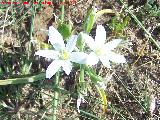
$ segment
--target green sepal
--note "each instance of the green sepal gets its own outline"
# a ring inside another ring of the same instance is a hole
[[[77,40],[77,46],[82,52],[82,48],[83,49],[85,44],[84,41],[83,34],[85,33],[82,32],[80,33],[79,34]]]

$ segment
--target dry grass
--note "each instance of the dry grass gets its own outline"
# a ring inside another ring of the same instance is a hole
[[[123,31],[123,36],[124,40],[122,46],[116,50],[116,51],[125,56],[128,64],[122,65],[113,65],[113,70],[110,71],[101,65],[95,67],[97,73],[106,79],[111,75],[106,91],[108,102],[108,110],[106,113],[102,113],[101,104],[98,93],[93,89],[89,91],[88,96],[85,98],[87,102],[82,104],[81,108],[83,111],[79,114],[76,109],[76,102],[77,96],[76,85],[76,81],[79,74],[77,71],[74,71],[68,76],[62,73],[61,87],[67,90],[61,89],[61,94],[59,104],[58,113],[57,115],[59,120],[94,120],[98,119],[111,120],[127,119],[125,120],[135,119],[142,120],[159,119],[159,113],[160,109],[159,105],[160,97],[160,53],[154,44],[150,43],[148,38],[143,30],[139,28],[134,19],[131,19],[128,25]],[[45,70],[49,63],[42,59],[38,60],[34,55],[35,50],[43,47],[43,42],[47,44],[47,30],[50,25],[57,26],[56,20],[53,11],[58,17],[60,10],[54,6],[31,7],[31,5],[0,5],[0,62],[0,78],[4,79],[27,75],[31,75],[34,73],[38,73]],[[53,95],[52,84],[52,80],[43,80],[45,81],[40,81],[30,84],[14,85],[0,86],[0,115],[3,120],[21,119],[32,120],[46,120],[50,119],[52,111],[51,108],[51,103]],[[65,20],[67,21],[71,20],[75,28],[74,32],[77,33],[82,30],[82,24],[88,8],[94,4],[99,10],[111,8],[117,12],[114,14],[105,14],[97,21],[91,33],[92,36],[95,36],[95,30],[96,24],[103,24],[106,29],[108,41],[116,37],[113,31],[109,27],[112,18],[122,12],[124,16],[130,16],[117,1],[97,0],[80,0],[76,6],[66,4],[65,9]],[[160,35],[158,23],[160,19],[159,16],[150,17],[142,16],[142,18],[139,17],[144,26],[152,35],[155,40],[160,44]],[[137,2],[128,4],[133,5],[132,12],[137,16],[141,16],[140,10],[142,10],[143,4],[138,4],[138,0]],[[32,45],[32,52],[28,54],[28,46],[30,41],[35,40],[39,43],[36,47]],[[154,111],[150,111],[150,107],[151,103],[155,98],[156,104]],[[34,14],[34,20],[31,19]],[[32,14],[31,10],[35,11]],[[26,73],[27,69],[30,71]],[[31,31],[32,27],[34,31]]]

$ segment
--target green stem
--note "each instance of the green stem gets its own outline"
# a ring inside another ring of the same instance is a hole
[[[79,82],[83,83],[84,81],[84,66],[82,65],[80,65],[80,77]]]
[[[80,65],[80,81],[78,82],[84,82],[84,65]],[[84,46],[85,42],[84,44],[82,37],[81,39],[81,43],[80,50],[82,53],[84,50]]]
[[[79,91],[83,93],[81,94],[86,94],[86,86],[84,78],[84,71],[85,73],[84,65],[81,64],[80,67],[80,73],[79,84],[78,88],[79,86]],[[81,38],[80,51],[83,52],[84,51],[84,47],[85,43],[83,42],[83,38]]]
[[[29,35],[30,39],[28,49],[28,57],[27,55],[29,61],[31,50],[31,42],[33,35],[32,36],[34,29],[34,25],[35,11],[35,7],[33,6],[31,10],[32,15],[31,16],[31,20],[30,33]]]
[[[61,23],[65,22],[64,21],[64,8],[65,0],[61,0],[62,4],[61,9]]]
[[[57,89],[55,89],[55,87],[57,88],[59,87],[60,77],[59,70],[56,74],[56,78],[54,87],[53,88],[54,92],[53,105],[52,103],[53,111],[53,116],[52,120],[56,120],[57,118],[56,113],[57,115],[57,111],[59,96],[59,91],[57,91]],[[61,23],[65,22],[64,21],[64,6],[65,0],[61,0],[62,4],[61,9]]]
[[[56,120],[57,116],[56,117],[58,104],[59,95],[59,91],[56,91],[58,90],[54,88],[56,87],[53,87],[54,91],[54,95],[52,107],[53,107],[53,116],[52,120]],[[57,87],[55,88],[59,87],[60,78],[59,80],[60,77],[59,72],[59,70],[56,74],[55,85],[53,85]]]

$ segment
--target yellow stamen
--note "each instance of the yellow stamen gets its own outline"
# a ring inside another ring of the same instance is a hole
[[[65,50],[62,50],[61,52],[60,59],[65,60],[67,60],[69,57],[69,52]]]
[[[98,56],[102,54],[102,52],[100,48],[97,48],[95,51],[96,55],[98,55]]]

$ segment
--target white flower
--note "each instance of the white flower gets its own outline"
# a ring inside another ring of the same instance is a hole
[[[98,81],[96,85],[97,87],[105,90],[106,88],[106,84],[102,81]]]
[[[86,53],[80,52],[73,52],[74,49],[76,45],[77,37],[76,35],[71,36],[67,41],[68,41],[66,45],[65,45],[62,37],[60,33],[52,26],[50,27],[49,28],[49,40],[55,49],[56,50],[40,50],[35,53],[37,55],[51,59],[55,60],[48,66],[48,67],[46,71],[46,78],[50,78],[62,67],[66,74],[69,75],[72,69],[72,63],[70,62],[75,62],[80,64],[84,64],[85,60],[88,55]]]
[[[150,104],[150,112],[152,116],[156,108],[156,96],[155,98],[152,94]]]
[[[80,94],[78,97],[77,102],[77,109],[80,114],[80,109],[79,108],[82,102],[83,104],[85,101],[84,97],[82,97],[84,96]]]
[[[94,39],[92,37],[86,34],[82,34],[84,35],[84,39],[86,43],[90,48],[92,51],[89,55],[87,61],[86,61],[87,63],[85,64],[89,65],[93,65],[97,64],[99,60],[100,60],[105,67],[111,68],[110,63],[110,61],[117,63],[125,63],[126,61],[124,57],[124,56],[117,54],[111,51],[115,48],[116,48],[121,41],[120,39],[115,39],[112,41],[105,44],[106,36],[106,32],[103,26],[102,25],[98,25],[96,31],[95,42]]]

